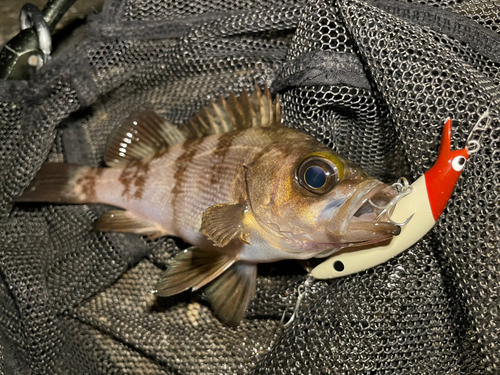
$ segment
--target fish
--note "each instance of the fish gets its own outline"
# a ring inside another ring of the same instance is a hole
[[[353,247],[382,242],[400,233],[400,227],[381,217],[379,208],[388,204],[399,194],[394,188],[370,176],[359,167],[308,134],[285,126],[279,99],[273,100],[267,87],[256,86],[250,95],[245,89],[238,97],[234,93],[212,102],[178,127],[151,110],[133,113],[109,135],[103,159],[107,167],[99,168],[61,163],[45,163],[17,202],[49,202],[63,204],[100,203],[118,207],[103,214],[93,224],[94,231],[134,233],[152,238],[174,235],[192,246],[176,255],[155,288],[156,296],[167,297],[204,287],[205,294],[215,315],[228,326],[237,326],[243,318],[248,305],[256,293],[257,264],[290,259],[303,260],[326,257],[346,247]]]

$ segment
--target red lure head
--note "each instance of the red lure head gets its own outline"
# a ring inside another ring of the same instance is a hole
[[[425,179],[427,191],[434,219],[436,221],[444,210],[453,192],[455,186],[469,156],[466,148],[451,151],[451,120],[449,117],[444,125],[438,158],[434,165],[425,173]]]

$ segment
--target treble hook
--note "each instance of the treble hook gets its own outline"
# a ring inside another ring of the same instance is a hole
[[[382,210],[375,220],[379,220],[381,217],[385,216],[388,221],[394,225],[399,226],[404,226],[408,224],[415,214],[413,214],[403,222],[399,223],[394,221],[389,214],[390,209],[396,205],[400,200],[412,192],[413,188],[403,176],[397,182],[392,185],[398,192],[398,193],[389,203],[384,206],[379,206],[369,199],[368,202],[375,208]]]
[[[298,295],[295,307],[292,315],[287,323],[283,323],[286,315],[286,309],[284,312],[280,321],[280,325],[284,328],[286,328],[291,325],[292,322],[298,317],[299,313],[299,309],[300,305],[308,290],[315,280],[315,278],[309,275],[303,284],[301,284],[298,288]]]

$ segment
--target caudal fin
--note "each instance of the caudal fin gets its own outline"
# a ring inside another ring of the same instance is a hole
[[[14,200],[17,202],[39,202],[62,203],[68,203],[73,204],[91,202],[93,193],[95,195],[94,189],[96,173],[91,172],[99,170],[72,164],[60,163],[45,163],[35,177],[29,186],[25,190],[22,195]],[[74,189],[78,184],[81,189]]]

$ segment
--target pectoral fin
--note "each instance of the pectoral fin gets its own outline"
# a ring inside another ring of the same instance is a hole
[[[191,288],[196,290],[202,287],[220,275],[234,263],[236,259],[236,255],[199,249],[194,246],[180,253],[162,276],[162,280],[156,285],[156,293],[160,296],[171,296],[182,292]]]
[[[243,317],[249,303],[255,294],[256,284],[256,265],[241,263],[236,263],[221,276],[207,287],[206,294],[213,310],[216,316],[227,325],[232,326],[237,326]]]
[[[213,241],[216,246],[223,247],[235,238],[239,238],[243,242],[247,243],[246,239],[247,237],[243,223],[243,217],[245,213],[246,206],[242,204],[219,204],[210,207],[203,213],[202,220],[201,231],[209,239]]]
[[[129,211],[112,210],[107,212],[102,215],[94,222],[93,227],[94,231],[101,231],[105,232],[110,231],[134,233],[142,235],[146,235],[152,238],[156,238],[164,236],[169,234],[161,227],[155,223],[138,217]]]

